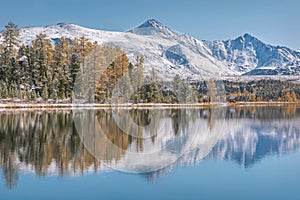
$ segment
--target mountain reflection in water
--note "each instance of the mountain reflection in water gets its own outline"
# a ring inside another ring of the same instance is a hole
[[[109,171],[110,163],[115,163],[114,167],[128,167],[126,163],[132,163],[131,167],[135,169],[146,169],[150,171],[146,176],[151,179],[156,178],[170,171],[178,165],[192,165],[204,159],[222,159],[235,161],[244,167],[252,167],[258,161],[268,155],[276,154],[280,155],[298,149],[300,142],[300,108],[295,106],[264,106],[256,107],[232,107],[185,109],[124,109],[114,110],[110,109],[100,110],[44,110],[34,111],[8,110],[0,112],[0,166],[3,172],[3,177],[8,187],[12,188],[16,183],[20,172],[32,172],[40,176],[49,175],[71,175],[82,174],[94,171]],[[87,113],[94,116],[102,129],[104,135],[88,139],[83,137],[76,126],[75,121],[87,116]],[[129,159],[127,154],[152,153],[153,149],[158,149],[160,157],[156,160],[146,160],[142,162],[134,162],[134,157]],[[157,162],[170,159],[175,162],[169,163],[159,163],[163,168],[151,172],[152,167],[158,166]],[[94,142],[94,149],[87,148],[87,143]]]

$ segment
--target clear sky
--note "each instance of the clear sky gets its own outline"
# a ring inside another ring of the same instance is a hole
[[[180,32],[189,34],[199,39],[211,40],[220,39],[224,40],[234,38],[247,32],[270,44],[281,45],[300,50],[300,0],[246,0],[184,0],[0,0],[0,25],[2,30],[4,26],[10,19],[21,27],[26,26],[35,26],[55,24],[59,22],[69,22],[96,29],[124,31],[128,30],[141,24],[149,18],[154,18],[171,28]]]

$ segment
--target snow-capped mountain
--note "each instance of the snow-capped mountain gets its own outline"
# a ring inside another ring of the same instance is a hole
[[[171,38],[169,37],[175,38],[179,36],[179,34],[167,27],[161,23],[153,19],[150,19],[144,23],[136,28],[133,29],[128,31],[129,32],[134,33],[140,35],[159,35],[163,37],[166,37]]]
[[[233,40],[221,41],[202,41],[185,34],[180,34],[172,30],[154,19],[150,19],[141,25],[133,29],[126,32],[117,32],[97,30],[82,27],[74,24],[64,23],[42,27],[26,27],[20,29],[20,35],[22,43],[26,44],[30,44],[37,34],[42,33],[46,34],[53,43],[62,36],[72,39],[76,37],[84,36],[92,41],[97,41],[102,44],[107,44],[119,46],[127,53],[130,60],[134,62],[136,55],[142,55],[145,59],[145,71],[146,75],[152,69],[156,70],[161,77],[166,78],[171,78],[178,74],[186,78],[212,77],[230,76],[247,74],[251,75],[258,74],[289,74],[296,75],[300,73],[300,52],[284,47],[274,46],[268,45],[248,34],[239,37]]]
[[[277,75],[275,74],[294,75],[299,74],[300,70],[300,51],[294,51],[286,47],[268,45],[264,43],[258,39],[247,33],[233,40],[221,41],[207,41],[205,42],[211,51],[214,57],[226,64],[229,68],[239,72],[243,74],[253,75],[260,74]]]
[[[42,33],[46,34],[53,43],[62,36],[72,39],[76,37],[84,36],[92,41],[97,41],[101,44],[107,44],[121,47],[127,54],[130,60],[134,63],[136,55],[142,55],[145,59],[144,67],[146,73],[153,69],[163,78],[171,78],[178,74],[184,77],[190,77],[198,75],[204,76],[229,75],[235,74],[235,72],[213,57],[210,51],[205,44],[201,41],[186,35],[181,35],[170,29],[154,19],[148,21],[136,28],[127,32],[116,32],[96,30],[83,27],[73,24],[64,23],[43,27],[29,27],[20,29],[20,33],[21,41],[26,44],[30,44],[37,34]]]

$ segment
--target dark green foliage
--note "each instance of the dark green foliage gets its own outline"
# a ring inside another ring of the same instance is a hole
[[[71,82],[70,89],[73,90],[75,81],[77,76],[80,69],[80,60],[79,56],[74,53],[73,53],[71,57],[70,66]]]
[[[40,34],[32,41],[32,45],[28,46],[23,45],[19,47],[19,32],[17,26],[10,21],[5,27],[3,42],[0,46],[0,99],[12,98],[16,98],[29,101],[41,98],[45,100],[50,99],[58,100],[61,99],[69,99],[73,88],[76,77],[81,65],[80,60],[81,54],[77,46],[71,46],[68,39],[64,38],[60,38],[57,44],[54,47],[44,34]]]
[[[135,103],[158,103],[163,102],[163,97],[162,92],[157,84],[153,83],[149,83],[144,85],[139,89],[132,95],[131,100]]]
[[[229,81],[227,80],[223,81],[224,89],[223,89],[226,94],[223,95],[227,97],[231,96],[235,96],[237,101],[274,101],[287,102],[285,101],[293,102],[297,101],[300,97],[300,84],[288,81],[275,80],[269,79],[261,79],[263,80],[243,81]],[[202,81],[201,82],[193,83],[198,89],[199,97],[201,97],[208,94],[207,83],[208,82]]]

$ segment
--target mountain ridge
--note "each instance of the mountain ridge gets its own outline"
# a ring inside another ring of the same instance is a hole
[[[126,32],[107,31],[88,28],[71,23],[61,22],[53,25],[29,27],[20,28],[20,38],[22,44],[30,44],[37,34],[42,33],[46,34],[53,43],[62,36],[72,39],[76,37],[84,36],[92,41],[97,41],[101,44],[107,44],[119,46],[127,53],[130,60],[134,61],[136,55],[141,55],[145,57],[145,74],[149,73],[152,69],[156,70],[162,78],[171,78],[178,74],[185,78],[197,79],[198,76],[214,76],[259,75],[300,75],[300,51],[293,50],[287,47],[270,45],[265,43],[249,33],[246,33],[234,39],[209,41],[197,39],[189,35],[179,33],[174,31],[155,19],[150,19],[140,25]]]

